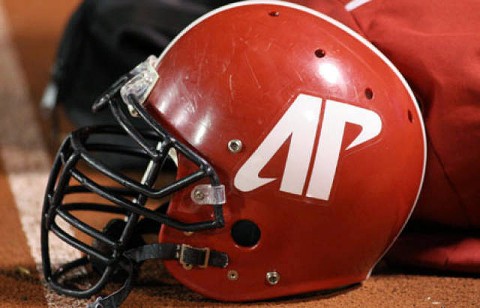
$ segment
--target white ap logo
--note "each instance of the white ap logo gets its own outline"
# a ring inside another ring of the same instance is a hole
[[[382,123],[378,114],[370,110],[331,100],[325,100],[310,95],[300,94],[294,102],[252,155],[237,172],[234,181],[235,187],[241,191],[248,192],[257,189],[277,179],[259,177],[260,172],[290,136],[291,141],[280,188],[281,191],[302,196],[310,164],[322,108],[324,108],[324,117],[320,133],[316,155],[314,159],[312,172],[306,193],[307,197],[325,200],[329,199],[339,159],[346,123],[356,124],[362,127],[360,134],[347,146],[345,150],[351,149],[378,136],[382,128]]]

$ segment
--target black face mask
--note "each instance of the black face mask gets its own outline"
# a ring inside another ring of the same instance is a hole
[[[145,245],[141,237],[143,231],[152,231],[157,234],[161,224],[186,232],[214,229],[224,227],[223,210],[222,206],[225,201],[225,191],[216,172],[208,162],[186,145],[177,140],[161,127],[141,105],[156,81],[146,74],[156,75],[155,67],[157,59],[152,56],[114,83],[93,105],[94,112],[109,107],[117,126],[90,126],[78,129],[65,139],[57,154],[46,190],[42,214],[41,235],[43,269],[45,278],[53,289],[62,294],[79,297],[89,297],[101,291],[107,283],[118,277],[123,279],[125,285],[106,299],[99,298],[93,307],[117,307],[128,295],[138,264],[149,259],[177,260],[185,266],[213,267],[225,267],[228,263],[228,257],[225,253],[202,247],[194,247],[180,243],[158,243]],[[167,203],[162,204],[161,200],[202,180],[207,180],[208,184],[199,185],[203,203],[212,205],[211,219],[206,221],[186,222],[174,219],[166,214]],[[86,256],[67,263],[56,269],[52,268],[50,240],[53,235],[81,252]],[[189,174],[160,185],[156,183],[162,173],[168,172],[168,162],[172,151],[195,165],[196,169]],[[109,153],[123,160],[127,157],[137,159],[142,167],[140,179],[112,166],[102,153]],[[79,268],[90,265],[101,276],[86,288],[74,287],[68,280]],[[77,213],[83,211],[94,211],[98,214],[107,213],[122,217],[113,219],[101,230],[82,220]],[[77,238],[68,232],[61,221],[92,238],[92,244]],[[138,129],[130,121],[136,117],[149,129]],[[95,197],[94,201],[81,201],[84,195]],[[156,208],[150,209],[145,206],[149,200]],[[99,183],[99,179],[109,180],[109,184]],[[97,175],[91,178],[90,173]]]

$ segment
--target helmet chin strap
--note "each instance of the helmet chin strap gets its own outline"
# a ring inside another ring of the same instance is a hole
[[[138,264],[144,261],[153,259],[170,260],[178,260],[180,264],[187,269],[191,269],[193,267],[206,268],[210,266],[224,268],[228,265],[229,259],[226,253],[213,250],[206,248],[193,247],[185,244],[165,243],[158,243],[154,244],[146,245],[126,251],[123,255],[128,261],[128,265],[124,269],[129,275],[120,289],[106,297],[98,297],[95,302],[88,304],[88,308],[114,308],[119,306],[127,297],[131,290],[133,285],[133,281],[137,275]]]

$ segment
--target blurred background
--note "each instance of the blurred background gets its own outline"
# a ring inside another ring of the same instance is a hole
[[[5,17],[8,23],[7,27],[10,37],[23,77],[26,82],[26,90],[35,110],[35,114],[41,126],[43,134],[47,140],[48,147],[50,151],[56,151],[56,143],[51,139],[50,124],[47,117],[41,112],[39,104],[44,90],[49,80],[51,70],[55,57],[59,41],[64,30],[64,28],[70,17],[81,1],[77,0],[64,0],[60,1],[56,0],[4,0],[2,5]],[[63,119],[62,122],[66,125],[65,130],[70,128]]]

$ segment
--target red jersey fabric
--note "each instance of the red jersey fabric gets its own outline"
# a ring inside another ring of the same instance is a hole
[[[332,0],[300,0],[295,2],[317,10],[345,24],[365,37],[379,49],[395,64],[405,77],[416,94],[423,113],[428,139],[428,160],[425,180],[420,198],[409,225],[415,227],[407,228],[387,256],[389,260],[398,264],[476,273],[480,272],[480,0],[441,1],[433,0],[356,0],[352,1]]]

